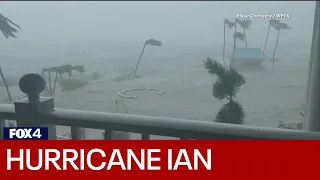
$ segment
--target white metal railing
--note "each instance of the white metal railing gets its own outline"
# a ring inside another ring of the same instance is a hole
[[[24,92],[28,94],[28,99],[16,102],[13,104],[0,104],[0,119],[7,119],[17,121],[17,126],[45,126],[49,127],[49,139],[57,139],[57,134],[55,128],[56,125],[71,127],[71,139],[83,139],[81,129],[88,128],[104,130],[104,139],[113,139],[115,132],[120,131],[132,133],[140,133],[143,139],[150,139],[150,135],[156,135],[173,137],[177,137],[181,139],[320,139],[320,133],[274,128],[266,128],[242,125],[237,125],[190,120],[158,117],[143,116],[123,114],[88,111],[83,111],[60,109],[54,108],[53,98],[40,98],[38,96],[45,87],[45,82],[41,75],[35,74],[28,74],[21,78],[20,89]],[[1,126],[0,131],[3,131]],[[1,139],[2,133],[0,134]]]

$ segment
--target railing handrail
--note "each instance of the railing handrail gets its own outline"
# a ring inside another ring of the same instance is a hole
[[[55,108],[53,112],[37,116],[35,122],[42,124],[49,124],[69,126],[75,126],[84,128],[103,129],[109,129],[117,131],[121,131],[137,133],[145,133],[155,135],[179,137],[194,139],[320,139],[320,133],[285,129],[259,127],[243,125],[238,125],[191,120],[172,118],[154,117],[148,116],[132,115],[112,113],[103,112],[71,110]],[[8,104],[0,104],[0,119],[4,119],[22,121],[16,117],[14,105]]]

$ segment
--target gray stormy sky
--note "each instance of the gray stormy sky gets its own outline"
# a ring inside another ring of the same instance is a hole
[[[153,1],[135,2],[81,2],[83,1],[75,2],[16,2],[1,2],[0,12],[7,16],[22,26],[22,31],[17,34],[18,39],[10,39],[6,40],[1,36],[1,52],[13,53],[17,56],[27,53],[33,55],[43,53],[53,53],[65,51],[71,51],[110,47],[115,48],[135,47],[140,50],[143,42],[147,39],[152,38],[162,40],[166,47],[203,46],[217,46],[220,52],[223,41],[223,18],[234,19],[237,13],[253,13],[257,14],[280,13],[289,13],[291,18],[282,20],[294,28],[286,33],[281,34],[281,41],[291,41],[295,43],[309,44],[311,39],[312,27],[315,2],[257,2],[211,2],[207,1],[181,2],[151,2]],[[267,27],[267,19],[252,19],[252,26],[248,33],[248,40],[251,46],[259,47],[264,43]],[[227,37],[228,43],[233,40]],[[269,38],[275,38],[274,34]]]

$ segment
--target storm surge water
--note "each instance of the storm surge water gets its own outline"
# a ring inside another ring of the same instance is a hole
[[[129,2],[34,2],[27,4],[21,1],[20,9],[25,4],[31,13],[30,18],[21,15],[14,2],[6,2],[1,9],[4,13],[19,23],[23,30],[15,40],[9,41],[2,40],[2,45],[0,53],[2,69],[6,75],[17,78],[27,72],[40,72],[42,68],[67,64],[83,64],[86,68],[84,75],[74,72],[72,78],[88,81],[88,85],[72,91],[63,91],[58,87],[54,95],[56,107],[81,110],[86,110],[191,119],[202,121],[213,121],[218,111],[225,101],[216,100],[212,95],[212,84],[215,80],[214,76],[209,76],[202,65],[202,60],[211,57],[222,63],[223,37],[223,20],[236,18],[237,13],[253,13],[257,14],[280,13],[289,13],[291,17],[280,20],[290,25],[291,29],[280,35],[276,56],[277,60],[273,68],[271,61],[265,61],[259,68],[238,70],[246,79],[246,83],[237,94],[237,98],[241,103],[246,114],[244,124],[260,126],[277,127],[279,120],[290,123],[295,122],[301,122],[300,108],[305,102],[305,95],[308,71],[308,64],[311,42],[314,8],[315,2]],[[246,31],[248,48],[260,48],[265,42],[269,19],[251,19],[253,25]],[[149,48],[144,53],[135,79],[134,70],[141,51],[141,43],[150,38],[161,39],[162,47]],[[272,56],[278,33],[274,30],[270,34],[265,53],[268,57]],[[118,92],[135,88],[142,89],[154,88],[164,90],[163,94],[148,90],[142,90],[125,92],[129,96],[133,96],[137,98],[126,98],[120,97]],[[232,56],[232,30],[226,30],[226,57]],[[64,12],[60,15],[68,18],[63,19],[53,16],[54,12],[63,6],[75,9]],[[24,96],[17,87],[13,86],[9,88],[14,99]],[[5,89],[0,87],[0,99],[7,99]],[[51,22],[56,22],[55,27],[65,27],[60,29],[52,29]],[[92,79],[93,72],[99,72],[99,78]],[[245,47],[245,43],[239,42],[236,47]],[[39,31],[40,25],[33,24],[40,21],[44,23]],[[92,134],[91,139],[101,135]],[[80,9],[85,8],[88,10],[84,12]],[[93,30],[88,27],[98,27]],[[62,134],[66,130],[60,129]]]

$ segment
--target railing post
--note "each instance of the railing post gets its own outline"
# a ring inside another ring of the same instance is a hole
[[[304,118],[303,129],[307,128],[306,127],[306,123],[307,111],[309,103],[308,103],[310,91],[311,81],[312,69],[314,58],[313,58],[315,50],[317,50],[315,46],[316,35],[317,31],[317,26],[319,15],[319,3],[316,3],[315,8],[314,20],[313,27],[312,41],[311,48],[309,64],[308,71],[308,79],[307,83],[306,98],[306,102],[304,108]]]
[[[319,51],[320,45],[320,20],[319,15],[320,17],[319,9],[320,11],[320,5],[318,1],[316,1],[315,15],[315,19],[313,35],[313,42],[312,46],[313,51],[311,51],[311,62],[312,60],[309,84],[309,94],[306,106],[306,112],[307,110],[306,116],[305,129],[309,131],[316,131],[320,132],[320,95],[319,97],[320,89],[320,85],[319,81],[320,73],[320,49]]]
[[[20,127],[40,127],[40,126],[49,128],[49,139],[56,139],[56,130],[55,125],[44,125],[41,123],[41,119],[39,119],[39,115],[49,113],[54,111],[54,99],[50,97],[40,97],[40,93],[44,90],[46,86],[46,82],[42,76],[38,74],[31,73],[25,75],[20,79],[19,83],[19,87],[23,93],[27,94],[29,97],[19,101],[14,102],[16,117],[17,115],[17,126]]]

